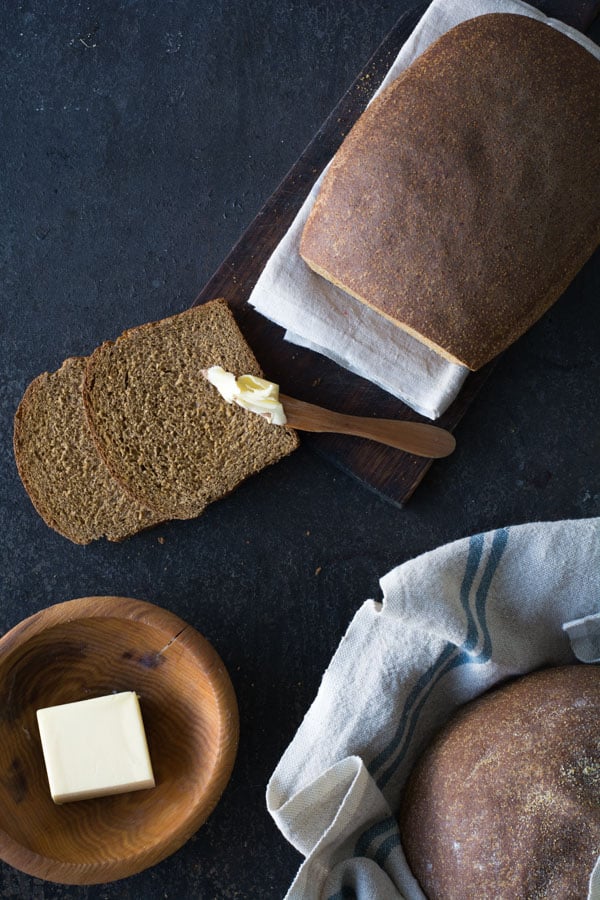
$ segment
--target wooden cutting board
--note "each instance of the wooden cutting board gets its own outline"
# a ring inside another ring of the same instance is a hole
[[[404,13],[283,181],[261,210],[196,299],[194,306],[220,296],[227,299],[245,336],[255,353],[267,377],[278,383],[285,394],[346,413],[387,418],[422,420],[420,416],[400,401],[364,379],[354,375],[318,354],[283,341],[283,330],[254,311],[247,301],[265,264],[293,220],[315,181],[363,110],[429,3],[419,1]],[[345,436],[304,434],[301,439],[329,460],[392,502],[401,505],[407,502],[432,462],[365,440]],[[600,11],[600,0],[532,0],[530,5],[585,32]],[[475,373],[471,373],[455,402],[436,423],[452,431],[465,414],[495,366],[493,362]]]

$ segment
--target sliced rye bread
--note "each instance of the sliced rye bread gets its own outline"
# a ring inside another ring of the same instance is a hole
[[[92,440],[84,414],[82,389],[87,359],[79,357],[67,359],[57,372],[40,374],[27,388],[15,415],[14,426],[14,451],[18,472],[36,510],[48,525],[77,544],[86,544],[95,539],[105,537],[112,541],[119,541],[158,522],[157,516],[131,499],[112,476],[100,457]]]
[[[89,357],[83,393],[87,420],[101,458],[126,490],[162,518],[183,519],[198,516],[207,504],[231,492],[242,480],[293,451],[298,445],[297,435],[291,428],[267,424],[266,419],[224,401],[216,389],[203,378],[202,370],[216,364],[237,375],[263,373],[237,326],[225,300],[219,299],[162,320],[128,330],[114,342],[106,342]]]

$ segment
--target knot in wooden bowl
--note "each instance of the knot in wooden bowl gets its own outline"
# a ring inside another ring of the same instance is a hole
[[[239,727],[237,704],[230,679],[216,651],[198,632],[172,613],[143,601],[117,597],[88,597],[54,605],[23,621],[0,639],[0,858],[19,869],[42,879],[71,884],[94,884],[123,878],[152,866],[179,848],[210,815],[229,779],[237,750]],[[156,782],[154,789],[57,805],[51,800],[36,718],[36,709],[131,689],[138,693]]]

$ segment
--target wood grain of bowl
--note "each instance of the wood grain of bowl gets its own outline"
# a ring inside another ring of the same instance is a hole
[[[176,615],[144,601],[106,596],[81,598],[54,605],[21,622],[0,639],[0,858],[18,869],[36,877],[67,884],[104,883],[129,876],[155,864],[174,852],[201,826],[216,805],[230,777],[237,750],[239,723],[235,694],[224,665],[208,641]],[[36,719],[36,709],[131,689],[138,693],[156,782],[154,789],[57,805],[51,800]]]

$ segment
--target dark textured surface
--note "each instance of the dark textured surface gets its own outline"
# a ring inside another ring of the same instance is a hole
[[[356,0],[257,2],[69,2],[5,3],[0,15],[1,165],[4,205],[0,226],[2,302],[0,306],[0,630],[53,602],[91,594],[123,594],[159,603],[188,620],[212,641],[230,670],[241,708],[241,739],[238,763],[222,802],[204,828],[174,856],[157,867],[119,884],[86,888],[48,885],[0,865],[0,898],[267,898],[283,896],[301,858],[281,837],[264,808],[265,783],[315,694],[321,675],[353,613],[365,598],[378,594],[378,577],[407,558],[469,533],[515,522],[600,515],[600,257],[597,252],[559,303],[504,356],[456,433],[459,447],[453,457],[435,464],[407,507],[401,511],[304,449],[248,482],[197,520],[166,525],[119,545],[74,546],[48,529],[34,512],[16,475],[11,448],[12,416],[27,382],[43,370],[57,368],[67,355],[84,353],[128,327],[185,309],[302,150],[376,46],[409,3]]]

